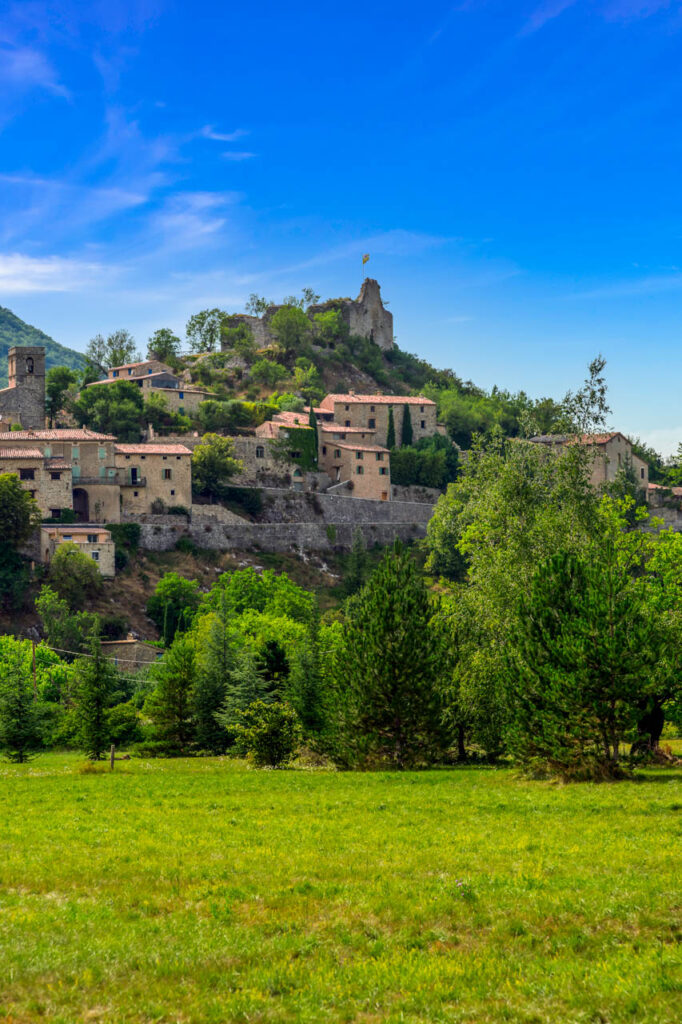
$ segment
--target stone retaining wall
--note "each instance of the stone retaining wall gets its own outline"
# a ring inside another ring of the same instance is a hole
[[[433,511],[432,505],[423,502],[381,501],[320,493],[297,493],[287,489],[265,488],[261,491],[263,498],[263,508],[259,516],[259,523],[301,523],[318,522],[335,524],[388,523],[425,523],[430,519]]]

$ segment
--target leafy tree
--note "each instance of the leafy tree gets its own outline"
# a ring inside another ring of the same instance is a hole
[[[30,755],[42,746],[38,710],[29,667],[23,662],[20,651],[16,649],[4,660],[2,678],[0,682],[0,744],[9,760],[19,764],[29,759]]]
[[[386,447],[392,451],[395,447],[395,439],[396,441],[393,407],[389,405],[388,417]]]
[[[145,711],[153,723],[155,740],[164,744],[169,750],[181,753],[188,750],[195,738],[195,726],[193,716],[194,689],[197,677],[197,670],[195,646],[190,637],[178,636],[161,661],[154,668],[155,688],[145,702]]]
[[[510,652],[510,680],[515,712],[510,732],[512,750],[521,763],[532,768],[542,766],[567,778],[618,778],[623,741],[635,725],[644,681],[654,671],[664,650],[654,617],[647,613],[645,594],[623,565],[616,545],[610,539],[585,558],[560,551],[538,566],[527,597],[522,596],[520,614],[516,617]]]
[[[276,340],[283,357],[288,362],[292,362],[295,357],[301,354],[308,340],[311,329],[311,323],[303,310],[294,305],[287,304],[281,307],[273,316],[269,322],[269,328]]]
[[[253,407],[250,403],[243,402],[236,400],[214,400],[210,399],[200,403],[198,409],[198,418],[202,430],[208,433],[214,433],[220,430],[232,432],[240,427],[254,426],[256,418]]]
[[[13,548],[8,545],[0,547],[0,608],[6,611],[17,611],[22,607],[26,593],[30,584],[31,575],[28,561]]]
[[[312,364],[310,360],[305,358],[298,358],[294,370],[294,378],[297,389],[311,405],[320,400],[324,393],[321,377],[316,367]]]
[[[362,531],[358,529],[354,531],[352,544],[348,559],[346,572],[344,576],[344,588],[347,595],[352,595],[363,587],[367,579],[369,564],[369,560]]]
[[[148,600],[146,610],[148,615],[155,623],[162,634],[166,647],[170,647],[178,631],[184,632],[190,627],[200,602],[199,585],[197,581],[186,579],[175,572],[169,572],[162,577],[157,584],[153,594]]]
[[[31,497],[30,493],[22,488],[17,474],[0,474],[0,534],[4,545],[16,549],[23,545],[30,538],[41,522],[41,513],[35,500]]]
[[[227,483],[231,477],[242,470],[243,466],[240,460],[234,457],[234,445],[232,440],[214,433],[207,433],[202,437],[202,441],[194,450],[192,457],[193,486],[199,494],[205,495],[214,500],[220,499],[224,494]]]
[[[295,710],[286,703],[269,704],[262,701],[255,701],[244,710],[236,712],[235,721],[227,723],[236,736],[237,748],[251,758],[257,767],[283,768],[292,760],[301,737],[301,729]]]
[[[168,328],[160,328],[155,331],[148,341],[147,354],[147,359],[154,359],[171,364],[177,360],[180,354],[182,344],[181,339]]]
[[[65,600],[71,609],[76,609],[84,604],[87,598],[94,597],[102,588],[102,577],[96,562],[80,550],[79,546],[71,541],[58,546],[50,564],[50,580],[59,596]]]
[[[192,352],[212,352],[220,347],[221,332],[225,324],[227,316],[225,312],[217,308],[205,310],[191,316],[186,325],[186,334]]]
[[[251,293],[245,307],[247,313],[256,316],[262,316],[273,303],[264,297],[260,296],[255,293]]]
[[[338,343],[346,338],[348,334],[348,329],[339,310],[330,309],[314,315],[313,319],[317,332],[317,338],[330,348],[332,348]]]
[[[440,691],[439,645],[434,643],[431,622],[438,609],[408,553],[398,545],[385,557],[364,588],[348,605],[345,628],[345,641],[340,689],[346,755],[352,764],[386,763],[396,768],[432,763],[442,755],[446,741],[441,725],[442,705]]]
[[[189,431],[191,424],[190,418],[185,415],[171,411],[164,396],[152,392],[144,402],[141,419],[146,424],[150,424],[157,433],[162,433],[170,431],[184,432]]]
[[[44,632],[49,645],[63,652],[74,652],[78,653],[87,649],[93,637],[99,634],[101,627],[99,616],[89,612],[80,612],[72,613],[66,600],[62,599],[49,585],[43,585],[34,605],[41,619]]]
[[[90,644],[90,654],[75,661],[75,716],[78,740],[81,747],[91,760],[100,760],[111,743],[111,729],[109,719],[109,713],[117,687],[116,670],[104,656],[99,640],[94,638]]]
[[[118,366],[138,360],[137,344],[131,334],[126,329],[119,329],[105,337],[99,334],[92,338],[87,345],[85,354],[87,363],[101,375],[109,368]]]
[[[412,445],[413,437],[413,431],[411,419],[411,415],[409,405],[405,404],[403,408],[403,413],[401,429],[401,447],[403,446],[407,447]]]
[[[46,376],[46,411],[49,419],[50,427],[54,427],[54,422],[60,411],[64,408],[67,398],[71,393],[78,380],[78,376],[75,371],[65,366],[57,366],[48,370]]]
[[[252,332],[249,326],[245,322],[240,322],[236,326],[232,327],[223,326],[221,331],[222,347],[231,350],[245,361],[249,365],[253,362],[256,357],[257,349],[256,343]]]
[[[272,361],[266,358],[263,358],[256,361],[251,368],[251,379],[260,384],[267,387],[272,388],[289,376],[288,371],[280,364]]]
[[[121,441],[136,442],[141,438],[141,426],[144,421],[142,390],[130,380],[117,380],[110,384],[93,385],[82,390],[78,399],[74,404],[73,414],[77,424],[99,432],[113,434]]]

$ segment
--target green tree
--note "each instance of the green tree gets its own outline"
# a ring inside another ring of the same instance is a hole
[[[88,656],[82,657],[75,662],[74,689],[76,701],[75,708],[75,717],[78,741],[81,747],[91,760],[100,760],[111,743],[111,730],[109,720],[109,710],[112,706],[117,687],[116,671],[109,661],[105,658],[99,640],[95,638],[91,641]]]
[[[200,601],[199,585],[197,581],[186,579],[175,572],[168,572],[160,579],[147,603],[146,613],[154,621],[162,635],[166,647],[170,647],[178,631],[183,632],[190,628],[192,622]]]
[[[389,405],[386,446],[390,451],[394,449],[396,440],[393,407]]]
[[[197,492],[218,501],[225,493],[226,486],[230,478],[243,469],[243,463],[234,457],[234,445],[232,440],[214,433],[208,433],[203,436],[201,442],[194,450],[192,457],[193,486]]]
[[[196,653],[192,640],[185,635],[177,637],[161,661],[154,668],[155,688],[145,702],[145,712],[153,723],[155,740],[163,744],[169,752],[183,753],[189,749],[195,738],[195,727],[193,715],[194,690],[197,677]]]
[[[264,297],[260,296],[255,293],[251,293],[247,302],[245,305],[246,312],[254,316],[262,316],[273,303]]]
[[[80,550],[79,545],[72,542],[66,542],[59,545],[51,561],[49,572],[51,582],[60,597],[64,599],[72,610],[76,610],[84,604],[87,598],[91,598],[100,592],[102,587],[102,577],[96,562]]]
[[[78,379],[76,372],[65,366],[57,366],[48,370],[46,376],[46,410],[49,421],[50,427],[54,427],[54,422],[59,413],[65,406],[67,396],[72,397],[72,390],[76,384]]]
[[[283,305],[271,318],[268,326],[276,341],[284,359],[289,363],[293,362],[296,356],[301,355],[309,338],[311,330],[311,323],[303,310],[293,305]]]
[[[190,317],[186,326],[186,335],[192,352],[212,352],[220,348],[221,332],[227,317],[225,312],[217,308],[204,310]]]
[[[412,445],[413,437],[413,431],[411,419],[411,415],[409,405],[405,404],[403,408],[403,413],[401,429],[401,447],[403,446],[408,447]]]
[[[137,344],[131,334],[126,329],[119,329],[109,334],[106,338],[100,334],[92,338],[87,345],[85,354],[87,363],[99,375],[103,375],[108,368],[119,366],[138,360]]]
[[[17,648],[4,660],[2,678],[0,682],[0,744],[9,760],[16,763],[22,763],[29,759],[30,755],[42,746],[37,700],[33,688],[30,669],[23,660],[20,652]]]
[[[144,401],[141,418],[145,424],[151,424],[155,432],[162,434],[170,431],[181,432],[189,431],[191,424],[190,417],[170,410],[166,398],[162,395],[153,393]]]
[[[31,576],[28,560],[23,557],[12,547],[7,545],[0,548],[0,608],[6,611],[17,611],[22,607],[26,593],[30,584]]]
[[[511,749],[521,764],[533,769],[540,767],[557,773],[566,779],[619,777],[624,738],[635,727],[647,677],[655,672],[663,651],[664,636],[646,607],[645,592],[637,586],[623,562],[616,544],[610,539],[584,558],[560,551],[541,564],[533,577],[529,595],[522,598],[509,649],[510,686],[513,700],[513,719],[510,731]]]
[[[129,380],[117,380],[110,384],[97,384],[83,389],[73,407],[73,415],[78,425],[87,427],[99,432],[113,434],[121,441],[136,442],[141,438],[141,427],[144,421],[143,408],[144,404],[141,388]]]
[[[147,359],[154,359],[171,364],[177,360],[180,354],[182,344],[181,339],[168,328],[160,328],[155,331],[148,341],[147,354]]]
[[[252,380],[264,386],[271,388],[276,387],[278,383],[287,378],[289,374],[285,367],[267,358],[263,358],[256,361],[251,368],[250,374]]]
[[[17,474],[0,474],[0,534],[4,545],[8,546],[15,550],[23,545],[32,535],[41,523],[41,514],[37,504],[28,491],[22,488]]]
[[[345,339],[348,334],[348,329],[339,310],[330,309],[314,315],[313,320],[316,327],[318,339],[330,348],[334,348],[336,344]]]
[[[447,744],[441,723],[442,711],[439,645],[434,643],[431,623],[438,610],[437,602],[432,599],[410,555],[397,543],[392,553],[387,554],[362,591],[348,603],[345,627],[345,641],[340,689],[345,745],[350,764],[386,763],[398,769],[432,763],[441,756]]]
[[[286,703],[266,703],[262,701],[256,701],[243,710],[236,713],[234,720],[226,723],[227,727],[234,733],[238,750],[251,758],[257,767],[281,768],[289,764],[295,753],[301,737],[301,728],[295,710]]]
[[[79,653],[87,649],[93,637],[100,634],[101,628],[99,616],[90,612],[80,612],[72,613],[66,600],[62,599],[49,585],[43,585],[34,606],[42,622],[43,630],[49,645],[63,652]]]
[[[363,534],[360,529],[356,529],[353,534],[352,546],[348,558],[346,572],[344,576],[344,588],[347,595],[351,595],[359,591],[364,585],[367,579],[369,567],[369,559]]]

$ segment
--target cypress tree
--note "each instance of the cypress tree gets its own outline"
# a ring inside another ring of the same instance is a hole
[[[90,656],[78,659],[75,663],[76,718],[78,725],[78,736],[81,747],[91,760],[100,760],[110,743],[111,733],[109,725],[108,714],[116,688],[116,671],[103,655],[99,639],[93,639],[90,644]]]
[[[24,662],[20,650],[11,653],[6,666],[6,672],[1,684],[0,697],[0,743],[10,761],[17,763],[23,763],[29,759],[32,752],[40,748],[42,744],[38,726],[37,704],[33,690],[30,670]]]
[[[314,431],[314,448],[315,454],[313,459],[317,465],[319,452],[319,440],[317,420],[313,407],[313,401],[311,397],[310,401],[309,420],[309,425]]]
[[[401,430],[401,447],[408,447],[412,445],[413,439],[413,431],[409,406],[406,403],[403,407],[403,414]]]
[[[395,425],[394,420],[393,407],[389,405],[388,416],[386,447],[391,451],[395,446]]]
[[[448,742],[441,721],[439,645],[429,625],[438,609],[411,557],[396,543],[393,551],[386,556],[361,592],[351,599],[347,608],[344,650],[339,665],[343,723],[341,728],[343,756],[349,764],[364,765],[383,763],[399,769],[432,763],[439,758]]]

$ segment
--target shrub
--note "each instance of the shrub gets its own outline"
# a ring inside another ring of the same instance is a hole
[[[79,546],[72,542],[65,542],[58,547],[53,557],[50,567],[50,579],[59,596],[66,600],[72,609],[82,606],[86,599],[98,593],[102,586],[102,577],[95,561],[79,550]]]
[[[301,731],[296,712],[287,703],[277,703],[267,704],[263,701],[258,700],[249,705],[244,711],[236,711],[233,731],[236,737],[237,750],[249,756],[257,767],[283,767],[291,762],[300,741]]]

